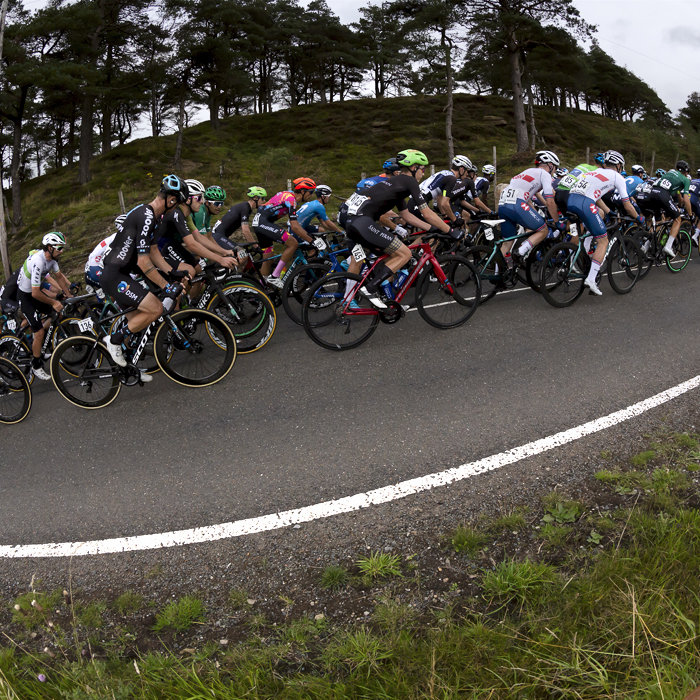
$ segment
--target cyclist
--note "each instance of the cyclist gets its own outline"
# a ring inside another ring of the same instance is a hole
[[[60,270],[58,263],[66,243],[65,236],[57,231],[46,234],[42,240],[42,246],[25,260],[18,277],[18,291],[17,296],[20,307],[34,334],[32,345],[32,373],[41,380],[49,380],[51,376],[44,371],[41,351],[46,329],[50,324],[50,320],[43,324],[40,315],[50,315],[52,308],[57,312],[62,311],[63,305],[60,300],[63,295],[70,296],[70,282]],[[42,282],[47,273],[52,275],[63,293],[53,297],[48,295],[42,287]]]
[[[668,171],[654,182],[649,192],[641,192],[637,198],[641,207],[652,212],[656,215],[664,214],[673,220],[668,237],[662,251],[673,258],[675,254],[673,250],[673,245],[680,229],[682,212],[675,200],[677,195],[678,200],[683,206],[689,217],[693,216],[689,194],[690,180],[689,176],[690,170],[689,164],[683,160],[678,160],[675,168]]]
[[[698,169],[695,176],[695,179],[691,180],[689,187],[689,192],[691,208],[693,212],[694,219],[693,223],[694,227],[694,232],[692,238],[696,245],[698,245],[700,237],[700,169]]]
[[[383,163],[383,168],[384,172],[375,176],[363,179],[356,184],[356,193],[362,193],[363,190],[373,186],[379,182],[391,177],[400,170],[395,158],[390,158]]]
[[[114,233],[103,240],[93,249],[89,256],[85,266],[84,272],[86,285],[90,286],[97,290],[101,288],[100,278],[104,268],[103,260],[105,255],[109,252],[112,243],[117,234]],[[127,214],[120,214],[116,218],[114,223],[118,231],[126,219]]]
[[[128,213],[123,224],[118,230],[109,253],[104,258],[104,269],[101,279],[102,289],[113,298],[121,308],[134,308],[127,314],[128,324],[102,339],[115,362],[123,368],[126,364],[121,345],[128,345],[129,337],[144,329],[164,312],[164,304],[152,293],[144,280],[132,278],[132,274],[143,275],[153,284],[165,291],[170,309],[182,291],[181,284],[168,284],[155,265],[163,262],[154,238],[157,222],[161,216],[174,210],[178,204],[186,204],[190,195],[185,181],[175,175],[169,175],[163,181],[156,197],[148,204],[140,204]],[[152,381],[151,375],[141,372],[141,382]]]
[[[378,265],[363,291],[367,293],[374,305],[384,309],[386,305],[377,297],[377,290],[382,282],[389,279],[393,274],[407,264],[411,257],[411,252],[398,236],[377,223],[384,214],[396,207],[402,219],[411,225],[422,228],[424,221],[410,213],[407,206],[407,198],[412,197],[421,216],[426,222],[457,239],[461,237],[462,232],[447,225],[439,215],[431,210],[423,197],[419,184],[429,160],[424,153],[413,148],[400,151],[396,158],[400,169],[398,174],[364,191],[363,195],[353,194],[348,201],[348,217],[345,228],[351,239],[376,254],[390,256]],[[348,269],[352,273],[358,273],[362,264],[352,259]],[[354,286],[349,283],[348,294]]]
[[[301,177],[293,181],[293,192],[283,191],[276,194],[264,205],[259,208],[252,222],[252,230],[257,235],[259,243],[264,250],[264,258],[272,257],[274,241],[284,243],[285,249],[273,272],[269,274],[271,263],[266,261],[260,269],[267,282],[280,290],[283,286],[281,275],[282,271],[292,259],[299,245],[297,239],[287,231],[275,223],[279,218],[288,217],[291,232],[307,243],[312,243],[312,239],[300,225],[297,219],[297,206],[311,200],[316,188],[316,184],[311,178]]]
[[[493,165],[488,164],[483,166],[482,171],[483,175],[476,177],[476,170],[470,172],[468,176],[473,179],[476,197],[482,206],[478,208],[488,213],[493,213],[487,204],[486,200],[491,184],[495,178],[496,169]],[[472,194],[467,194],[467,201],[472,205],[476,205],[472,198]],[[477,210],[470,207],[470,211],[477,211]]]
[[[604,153],[604,167],[583,174],[571,190],[567,205],[570,212],[576,214],[596,240],[596,247],[591,260],[591,268],[584,283],[595,295],[602,295],[602,291],[597,287],[596,279],[606,252],[608,243],[607,230],[599,211],[599,205],[602,197],[610,191],[616,190],[628,215],[636,219],[640,224],[644,222],[644,217],[637,214],[629,200],[625,181],[621,174],[625,161],[619,152],[611,150]]]
[[[658,168],[655,172],[654,174],[655,178],[659,178],[664,176],[666,174],[666,170],[662,169],[663,168]]]
[[[0,289],[0,314],[7,316],[9,320],[13,318],[19,309],[18,292],[18,278],[20,273],[20,269],[16,269],[9,277],[4,285]],[[0,332],[4,331],[5,321],[3,318],[0,322]],[[25,318],[22,323],[23,328],[27,323]]]
[[[220,215],[226,198],[226,192],[220,186],[212,186],[203,191],[204,199],[203,206],[197,211],[193,211],[192,216],[192,220],[193,224],[198,231],[212,242],[212,217],[216,217]],[[192,187],[189,191],[193,192]]]
[[[236,250],[237,246],[230,238],[237,230],[241,229],[245,240],[249,242],[257,242],[248,223],[253,210],[257,210],[264,202],[267,196],[267,192],[263,187],[251,186],[246,191],[247,200],[232,206],[229,210],[214,226],[211,234],[214,241],[223,249]]]
[[[581,163],[553,182],[555,196],[554,200],[559,212],[564,216],[567,212],[567,204],[571,188],[584,173],[594,170],[595,166]],[[546,203],[538,192],[538,198],[544,206]],[[560,168],[554,173],[556,174],[561,170],[567,170],[564,168]]]
[[[315,190],[316,200],[302,204],[298,211],[298,222],[307,233],[316,233],[322,229],[328,231],[340,233],[340,229],[329,219],[325,207],[330,200],[332,189],[327,185],[317,185]],[[311,222],[315,219],[319,220],[319,225],[313,225]]]
[[[499,217],[506,220],[501,224],[501,231],[504,238],[516,237],[518,225],[524,226],[525,230],[535,232],[520,245],[516,254],[524,258],[528,255],[532,248],[546,238],[548,231],[547,223],[533,208],[530,203],[531,198],[541,191],[551,218],[556,221],[558,217],[552,185],[552,175],[560,164],[559,159],[554,152],[544,150],[536,153],[535,166],[527,169],[512,179],[507,187],[502,191],[498,208]],[[509,241],[503,244],[503,250],[506,254],[512,247],[513,243]],[[559,221],[556,228],[563,230],[567,224]]]
[[[191,231],[185,221],[186,217],[200,210],[204,195],[204,187],[197,180],[184,180],[188,190],[188,196],[186,200],[163,215],[155,232],[159,239],[157,246],[168,267],[160,267],[167,272],[173,269],[187,272],[191,280],[201,269],[198,261],[194,256],[211,259],[227,269],[233,267],[236,261],[232,257],[230,251],[219,246],[197,230]]]

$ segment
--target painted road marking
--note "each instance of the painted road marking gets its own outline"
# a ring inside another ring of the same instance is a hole
[[[31,558],[80,556],[139,551],[209,542],[277,529],[353,511],[388,502],[450,484],[509,465],[606,429],[649,411],[700,386],[700,375],[626,408],[578,426],[492,456],[453,468],[351,496],[283,512],[227,523],[191,529],[146,535],[91,541],[9,546],[0,546],[0,558]]]

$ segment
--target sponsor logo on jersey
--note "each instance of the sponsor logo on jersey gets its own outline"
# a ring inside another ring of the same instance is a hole
[[[534,177],[523,173],[523,174],[516,175],[513,179],[522,179],[527,182],[530,183],[534,182]]]
[[[529,205],[528,205],[524,202],[522,202],[520,206],[525,211],[529,211],[530,209]]]
[[[129,289],[129,285],[125,282],[123,281],[121,282],[120,282],[117,288],[118,292],[123,293],[124,293]]]
[[[127,287],[127,291],[126,289],[125,294],[128,298],[135,300],[139,299],[138,298],[138,295],[132,291],[129,291]]]
[[[132,236],[128,236],[123,245],[122,248],[117,255],[117,260],[125,261],[129,250],[133,242]]]
[[[102,269],[100,268],[99,268],[94,271],[94,275],[99,278],[100,277],[102,273]]]
[[[591,211],[594,215],[598,213],[598,207],[594,204],[596,203],[591,203],[590,205],[590,209]]]

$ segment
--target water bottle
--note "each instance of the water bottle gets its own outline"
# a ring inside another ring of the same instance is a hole
[[[381,283],[380,286],[385,297],[389,299],[394,299],[394,295],[391,283],[387,279]]]
[[[402,268],[396,275],[394,283],[394,289],[398,291],[403,285],[408,276],[408,271],[406,268]]]

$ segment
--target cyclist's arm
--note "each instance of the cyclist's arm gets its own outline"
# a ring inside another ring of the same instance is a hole
[[[233,257],[232,251],[226,250],[221,247],[215,242],[209,240],[209,238],[198,231],[191,234],[194,239],[203,247],[216,255],[224,257]],[[212,257],[211,255],[201,256],[204,257]]]
[[[341,230],[335,223],[329,219],[321,222],[321,227],[328,231],[341,233]]]
[[[291,219],[289,223],[291,231],[300,237],[305,241],[311,243],[314,241],[305,230],[301,226],[296,219]]]
[[[687,194],[679,194],[682,202],[688,215],[692,217],[692,208],[689,195]]]
[[[419,210],[423,220],[410,213],[407,209],[399,211],[400,216],[409,224],[420,229],[424,229],[426,223],[446,233],[450,231],[450,226],[444,222],[440,216],[430,209],[427,205],[423,205]]]
[[[479,212],[479,209],[471,203],[466,200],[460,200],[459,204],[460,204],[461,208],[470,212],[477,213]]]
[[[632,204],[631,200],[628,199],[627,201],[623,201],[623,205],[625,210],[630,217],[636,219],[638,215]]]
[[[546,202],[544,198],[540,190],[540,192],[537,192],[536,197],[539,202],[544,206],[546,206]]]
[[[596,203],[599,208],[603,211],[604,215],[608,216],[606,215],[611,211],[603,201],[602,199],[599,199]],[[635,212],[635,216],[636,218],[636,214]]]
[[[438,194],[436,200],[438,207],[439,211],[452,222],[456,218],[453,212],[448,197],[443,194]]]
[[[72,296],[70,289],[70,283],[67,277],[60,271],[56,271],[55,275],[55,279],[64,294],[68,297]]]
[[[163,257],[159,250],[157,245],[152,245],[148,254],[139,254],[137,258],[137,265],[139,268],[148,279],[161,288],[167,287],[167,282],[159,272],[156,266],[167,273],[174,269]]]
[[[381,216],[379,220],[379,223],[393,231],[396,227],[395,215],[390,211]],[[420,228],[423,228],[425,222],[421,221]],[[410,223],[408,221],[404,220],[406,223]]]
[[[241,224],[241,228],[243,235],[247,242],[255,243],[258,241],[255,237],[248,224],[244,222]]]
[[[48,295],[45,292],[40,286],[38,287],[32,286],[32,291],[31,293],[33,298],[42,303],[46,304],[55,308],[56,308],[57,303],[62,309],[62,305],[55,298]]]
[[[183,242],[188,251],[203,258],[212,259],[221,265],[227,267],[231,265],[231,256],[227,255],[225,256],[221,253],[209,249],[206,244],[208,243],[207,238],[197,231],[183,237]]]
[[[480,210],[486,213],[490,213],[490,211],[489,207],[484,204],[479,197],[475,197],[473,201],[473,202],[476,206]]]

